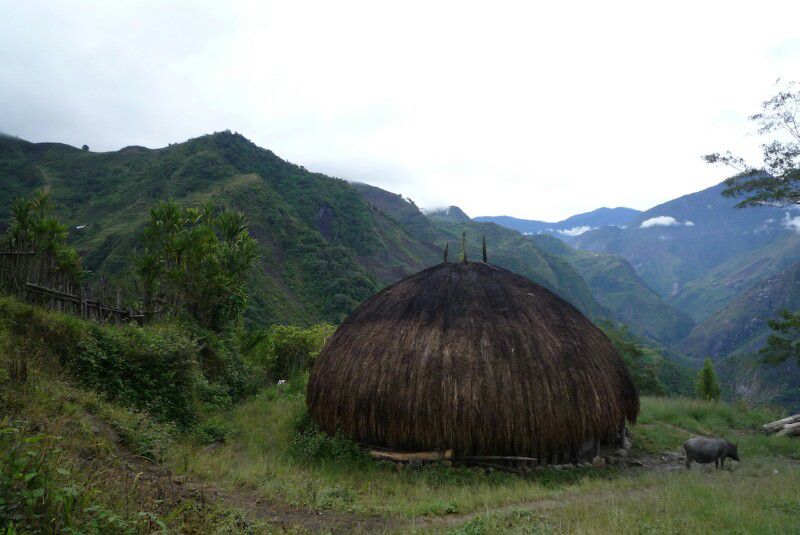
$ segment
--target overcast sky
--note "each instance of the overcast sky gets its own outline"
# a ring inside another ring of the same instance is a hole
[[[749,136],[748,118],[773,91],[776,78],[800,79],[800,2],[496,2],[299,2],[125,2],[0,1],[0,131],[33,141],[56,141],[108,152],[131,144],[156,148],[222,129],[234,130],[290,161],[333,176],[369,183],[410,197],[422,208],[456,204],[472,216],[505,214],[530,219],[556,220],[605,205],[644,209],[719,182],[729,173],[702,163],[700,154],[730,149],[757,160],[759,138]]]

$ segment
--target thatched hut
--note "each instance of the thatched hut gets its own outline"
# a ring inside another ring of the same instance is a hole
[[[454,450],[456,456],[525,456],[539,459],[540,463],[557,463],[593,456],[600,442],[618,440],[626,419],[634,423],[639,409],[638,394],[624,364],[607,337],[578,310],[552,292],[522,276],[482,262],[444,263],[398,281],[367,300],[344,321],[316,360],[309,380],[307,400],[310,414],[320,428],[331,433],[340,428],[361,443],[402,451]]]

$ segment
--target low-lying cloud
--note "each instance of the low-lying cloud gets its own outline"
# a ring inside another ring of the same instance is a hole
[[[585,233],[598,227],[582,226],[576,226],[578,227],[573,227],[569,229],[560,229],[556,231],[561,234],[572,237]]]
[[[679,221],[673,217],[669,216],[659,216],[645,220],[641,223],[640,228],[649,228],[657,226],[695,226],[694,222],[687,220],[684,222]]]
[[[800,216],[790,217],[789,212],[785,212],[785,216],[781,222],[782,226],[788,229],[793,230],[800,233]]]

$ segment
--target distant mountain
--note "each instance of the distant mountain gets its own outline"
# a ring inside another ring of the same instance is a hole
[[[442,260],[446,244],[449,244],[449,261],[459,261],[462,232],[467,234],[467,259],[473,261],[481,260],[482,236],[486,236],[489,262],[523,275],[553,291],[574,305],[590,318],[599,319],[609,317],[610,313],[598,303],[577,271],[567,262],[543,251],[527,238],[519,233],[491,223],[472,222],[458,207],[452,206],[447,209],[426,216],[413,204],[399,195],[365,184],[353,184],[368,203],[389,219],[402,225],[410,235],[433,246],[437,251],[437,262]]]
[[[777,250],[792,246],[795,232],[789,228],[800,220],[795,220],[793,210],[765,207],[734,209],[736,200],[722,197],[723,185],[718,185],[702,191],[681,197],[650,209],[641,214],[625,228],[607,227],[587,232],[575,238],[573,244],[580,249],[620,255],[627,259],[645,282],[662,296],[675,303],[680,302],[684,305],[683,311],[699,319],[714,311],[705,305],[702,289],[693,297],[680,298],[681,293],[699,290],[688,284],[704,276],[710,271],[739,256],[763,247],[772,247]],[[779,261],[771,263],[769,269],[760,271],[759,276],[767,276],[786,264]],[[723,297],[715,297],[720,305],[733,296],[734,292]],[[758,262],[757,253],[752,261]]]
[[[670,301],[677,308],[685,311],[697,321],[701,321],[726,305],[755,284],[785,269],[800,260],[800,233],[791,232],[783,239],[779,239],[760,247],[746,251],[729,259],[686,284]]]
[[[569,239],[589,230],[609,226],[624,227],[637,217],[641,212],[637,210],[622,207],[614,208],[607,208],[603,207],[590,212],[572,216],[562,221],[556,222],[550,222],[521,219],[508,216],[482,216],[474,218],[475,221],[492,222],[510,229],[516,230],[525,234],[538,234],[542,233],[555,235],[563,239]]]
[[[749,288],[724,307],[696,326],[691,332],[675,349],[695,357],[710,357],[717,359],[736,352],[756,351],[765,345],[769,331],[767,320],[777,317],[777,311],[784,308],[794,311],[800,310],[800,263],[796,263],[783,271]]]
[[[694,322],[686,315],[665,302],[660,296],[645,284],[626,260],[620,256],[576,250],[555,237],[542,234],[528,237],[541,249],[566,260],[578,271],[599,303],[611,312],[614,319],[628,325],[634,334],[650,338],[669,346],[682,340],[694,326]]]

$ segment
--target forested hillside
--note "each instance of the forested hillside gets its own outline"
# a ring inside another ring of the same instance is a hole
[[[159,149],[128,147],[115,152],[95,153],[60,144],[47,143],[35,144],[9,137],[0,138],[0,173],[6,186],[0,192],[0,220],[7,220],[9,200],[42,187],[50,190],[62,219],[70,226],[70,242],[84,258],[84,266],[94,278],[103,277],[124,288],[130,301],[138,294],[131,272],[131,255],[140,245],[140,233],[151,207],[161,199],[172,198],[182,206],[196,206],[209,199],[221,207],[243,211],[251,233],[263,249],[249,286],[250,304],[246,315],[249,321],[261,324],[278,323],[309,324],[320,320],[339,322],[359,303],[382,286],[441,261],[446,242],[450,242],[451,258],[458,259],[461,232],[468,231],[469,256],[478,259],[480,234],[486,233],[493,262],[528,276],[551,289],[595,319],[606,315],[575,271],[566,263],[543,253],[516,233],[491,224],[473,224],[468,218],[449,223],[427,218],[408,201],[387,204],[377,198],[400,198],[384,191],[365,200],[356,188],[345,181],[310,172],[258,147],[239,134],[223,131]]]
[[[529,237],[538,247],[569,262],[580,274],[589,287],[594,297],[619,321],[628,325],[633,332],[642,336],[648,337],[668,346],[682,340],[694,326],[694,322],[686,315],[664,301],[658,294],[648,287],[636,273],[630,263],[620,256],[601,253],[595,253],[574,249],[555,237],[543,234]]]

